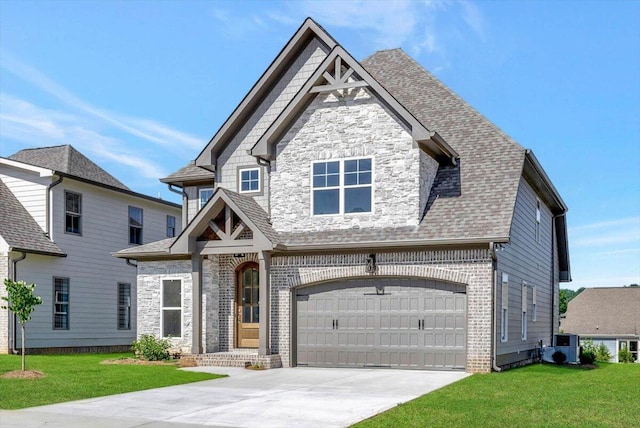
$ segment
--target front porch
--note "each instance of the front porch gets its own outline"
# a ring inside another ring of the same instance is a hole
[[[229,367],[237,367],[258,366],[265,369],[282,368],[282,362],[280,356],[276,354],[270,355],[260,355],[256,349],[237,349],[232,351],[186,355],[181,358],[187,361],[193,361],[198,366]]]

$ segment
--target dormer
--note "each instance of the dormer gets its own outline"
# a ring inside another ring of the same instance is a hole
[[[182,224],[186,226],[197,214],[200,210],[213,195],[215,186],[215,173],[204,168],[196,166],[194,161],[192,161],[177,171],[162,179],[160,181],[169,185],[169,189],[174,192],[182,195]]]

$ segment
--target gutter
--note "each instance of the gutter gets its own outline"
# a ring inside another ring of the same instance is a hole
[[[12,319],[12,336],[11,351],[14,355],[18,353],[18,349],[16,348],[17,336],[17,316],[14,312]],[[15,283],[17,280],[17,263],[25,259],[28,253],[21,251],[21,257],[12,260],[12,279]]]
[[[52,241],[51,224],[52,209],[51,205],[51,189],[56,186],[62,182],[64,177],[61,175],[59,175],[59,178],[51,183],[47,186],[46,199],[46,231],[45,235]]]
[[[167,183],[169,191],[178,194],[182,195],[183,201],[181,209],[181,223],[182,221],[181,227],[182,231],[186,226],[187,224],[188,206],[188,196],[184,189],[178,190],[174,188],[174,183]]]
[[[492,241],[489,245],[489,249],[492,260],[492,273],[491,286],[493,298],[492,299],[492,323],[491,332],[492,336],[491,345],[491,367],[494,372],[501,372],[502,370],[497,364],[497,310],[496,306],[497,298],[497,255],[495,249],[495,245]]]

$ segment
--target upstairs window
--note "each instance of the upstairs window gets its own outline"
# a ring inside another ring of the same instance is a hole
[[[260,179],[260,168],[249,168],[247,169],[239,169],[239,192],[242,193],[261,192]]]
[[[81,235],[81,225],[82,203],[82,199],[81,195],[73,192],[65,191],[65,233]]]
[[[536,200],[536,204],[535,223],[535,236],[536,242],[540,242],[540,235],[541,213],[541,204],[540,200]]]
[[[214,190],[213,188],[203,188],[199,190],[199,208],[201,209],[211,198],[213,194]]]
[[[342,160],[323,162],[316,162],[312,164],[312,209],[313,215],[347,214],[354,213],[372,213],[372,158],[366,158],[356,159]]]
[[[166,236],[169,237],[175,237],[176,231],[176,218],[173,216],[167,215],[166,220]]]
[[[132,206],[129,206],[129,244],[142,244],[143,218],[143,210],[140,208]]]
[[[54,292],[53,323],[53,329],[69,330],[69,278],[54,278]]]

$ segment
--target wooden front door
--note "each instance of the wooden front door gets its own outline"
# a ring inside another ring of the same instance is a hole
[[[259,322],[259,278],[258,265],[255,263],[249,263],[244,265],[237,271],[236,280],[236,347],[241,348],[258,348]]]

